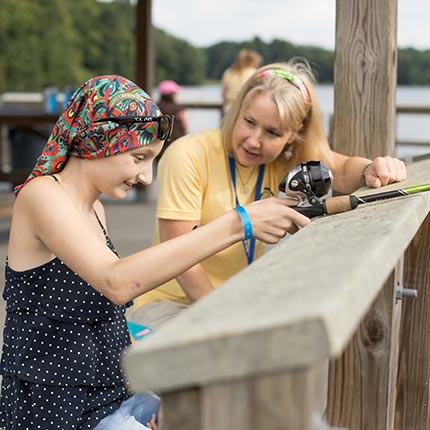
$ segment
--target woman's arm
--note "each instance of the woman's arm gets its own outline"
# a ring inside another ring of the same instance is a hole
[[[398,159],[389,156],[383,157],[378,157],[373,160],[361,157],[350,157],[336,152],[332,152],[334,163],[332,170],[334,178],[333,185],[333,189],[342,193],[347,194],[351,193],[360,187],[365,185],[376,188],[395,182],[403,181],[406,177],[406,168],[404,162]]]
[[[199,263],[176,277],[176,279],[191,303],[199,299],[213,290],[214,288],[207,273],[200,263]],[[200,221],[180,221],[176,220],[158,219],[161,243],[163,242],[184,234],[193,230],[194,227],[200,223]]]
[[[200,263],[190,269],[177,276],[176,278],[190,302],[194,302],[210,292],[214,289],[207,273]],[[199,224],[199,221],[187,221],[159,219],[160,240],[163,242],[174,238],[192,231],[195,226]],[[294,211],[288,208],[290,219],[287,218],[283,228],[276,235],[284,235],[286,231],[292,234],[296,232],[298,228],[297,225],[305,225],[308,220],[299,219],[295,217]],[[291,200],[286,202],[287,205],[293,205],[297,203]],[[273,243],[271,237],[267,237],[264,241]],[[253,229],[256,229],[256,219],[255,218]]]

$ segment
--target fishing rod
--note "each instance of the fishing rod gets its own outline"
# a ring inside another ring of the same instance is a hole
[[[291,207],[306,216],[312,218],[317,216],[328,215],[349,211],[358,207],[359,205],[375,201],[388,199],[430,191],[430,184],[426,184],[399,189],[363,196],[350,195],[327,198],[323,200],[321,198],[329,192],[333,178],[330,169],[321,162],[317,161],[312,161],[303,163],[288,172],[288,173],[279,186],[279,190],[283,192],[288,196],[299,198],[301,204]]]

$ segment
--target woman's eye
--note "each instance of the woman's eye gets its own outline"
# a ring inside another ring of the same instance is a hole
[[[272,136],[280,137],[281,135],[282,134],[275,130],[269,130],[269,134],[274,135]]]
[[[250,118],[245,117],[244,119],[246,123],[251,124],[249,125],[254,125],[254,121]]]
[[[137,154],[135,157],[137,161],[142,161],[146,158],[145,157],[141,155],[137,156]]]

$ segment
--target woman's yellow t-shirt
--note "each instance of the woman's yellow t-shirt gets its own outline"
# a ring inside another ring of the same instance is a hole
[[[157,218],[188,221],[199,220],[200,225],[206,224],[236,206],[234,190],[230,174],[227,151],[223,146],[220,129],[187,135],[171,144],[162,157],[158,166],[158,181]],[[208,258],[201,263],[208,275],[215,288],[247,266],[247,258],[241,241]],[[173,280],[135,299],[135,309],[146,303],[154,301],[172,301],[190,303],[176,280]],[[236,164],[236,179],[239,204],[244,206],[254,201],[259,168],[244,168]],[[261,199],[278,195],[278,185],[285,174],[276,162],[265,166]],[[256,240],[254,260],[264,254],[265,244]],[[158,227],[156,223],[153,245],[160,243]],[[248,190],[245,194],[242,192],[241,179],[246,183]]]

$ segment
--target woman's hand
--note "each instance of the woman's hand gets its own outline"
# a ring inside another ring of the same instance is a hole
[[[288,233],[293,234],[301,227],[303,227],[310,223],[310,219],[296,211],[289,206],[295,206],[298,202],[292,199],[269,198],[254,202],[244,207],[245,208],[251,221],[254,237],[266,243],[271,244],[276,243]]]
[[[363,185],[370,187],[377,188],[393,183],[402,181],[406,179],[406,167],[404,162],[396,158],[386,156],[384,157],[378,157],[365,167],[362,174]]]

